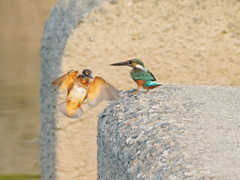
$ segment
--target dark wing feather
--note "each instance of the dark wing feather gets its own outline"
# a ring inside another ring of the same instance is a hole
[[[88,100],[89,106],[94,107],[98,105],[101,102],[105,100],[106,101],[112,101],[118,98],[119,96],[118,90],[110,84],[103,79],[104,78],[99,77],[95,77],[93,81],[90,85],[88,89],[88,94],[87,98]]]

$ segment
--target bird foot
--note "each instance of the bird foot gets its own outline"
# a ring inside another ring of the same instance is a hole
[[[138,94],[140,92],[136,91],[135,90],[134,94]]]

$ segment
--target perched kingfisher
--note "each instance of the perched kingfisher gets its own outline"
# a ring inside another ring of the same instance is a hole
[[[88,69],[84,69],[80,75],[78,75],[78,71],[72,70],[60,77],[54,80],[52,84],[57,86],[57,92],[62,93],[67,91],[67,95],[66,100],[58,105],[59,109],[62,113],[64,115],[70,118],[80,118],[83,114],[81,106],[86,98],[90,107],[94,107],[104,100],[109,101],[116,100],[119,96],[118,90],[106,81],[101,77],[97,76],[93,79],[92,75],[92,71]]]
[[[130,74],[132,78],[137,84],[137,89],[135,93],[136,94],[138,94],[139,90],[139,88],[147,89],[147,93],[149,90],[150,89],[152,89],[158,86],[160,86],[162,85],[152,81],[156,81],[156,79],[152,73],[146,69],[145,70],[144,64],[141,60],[137,59],[131,59],[124,62],[115,63],[113,64],[109,64],[112,66],[128,66],[132,68],[133,68],[130,72]]]

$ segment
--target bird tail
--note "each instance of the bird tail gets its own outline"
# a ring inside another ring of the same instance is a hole
[[[143,86],[147,88],[150,87],[162,86],[161,85],[161,84],[151,81],[146,81]]]
[[[63,102],[58,105],[58,107],[62,114],[70,118],[80,118],[83,114],[82,108],[80,107],[72,109],[74,108],[68,108],[67,105],[66,101]]]

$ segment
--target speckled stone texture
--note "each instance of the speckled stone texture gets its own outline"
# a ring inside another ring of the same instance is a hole
[[[134,95],[132,91],[121,92],[121,98],[111,104],[99,115],[98,130],[98,180],[116,179],[120,180],[149,179],[153,180],[168,179],[240,179],[240,87],[208,86],[168,85],[162,87],[154,89],[148,93],[142,92],[138,95]]]

